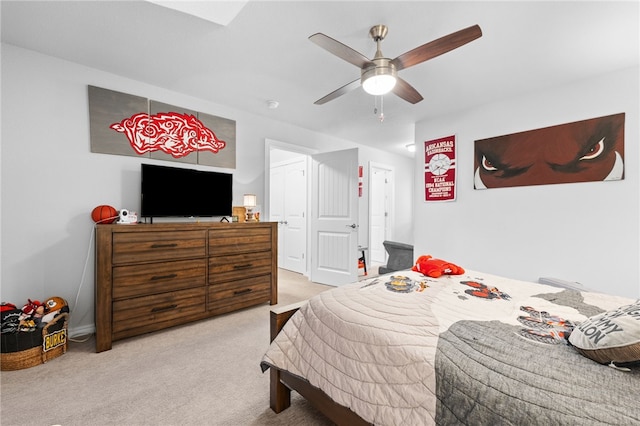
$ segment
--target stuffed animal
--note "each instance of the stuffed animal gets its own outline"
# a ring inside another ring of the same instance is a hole
[[[45,300],[44,304],[46,311],[44,316],[42,317],[41,322],[42,326],[51,321],[58,315],[65,312],[69,312],[69,308],[67,303],[64,299],[60,297],[55,296]]]
[[[41,320],[44,314],[45,308],[42,303],[36,300],[32,301],[31,299],[28,299],[28,302],[22,307],[21,312],[22,312],[19,317],[19,331],[34,331]]]
[[[465,273],[464,269],[452,263],[439,259],[435,259],[428,255],[422,255],[417,259],[415,264],[412,268],[412,270],[423,274],[433,278],[438,278],[444,274],[449,275],[459,275]]]

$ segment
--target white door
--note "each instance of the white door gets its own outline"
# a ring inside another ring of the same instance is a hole
[[[270,173],[270,220],[278,223],[278,266],[299,273],[306,273],[307,224],[306,213],[307,200],[306,157],[298,157],[297,159],[272,167]]]
[[[313,155],[312,186],[311,249],[311,281],[332,285],[340,285],[357,281],[358,205],[358,149],[339,151]]]
[[[306,160],[303,158],[293,163],[285,166],[285,176],[283,184],[284,200],[284,223],[281,227],[281,231],[284,236],[284,250],[283,263],[282,267],[289,270],[300,273],[306,272],[306,237],[307,233],[306,220],[307,193],[306,164]]]
[[[369,205],[370,240],[369,245],[370,259],[370,263],[376,263],[385,264],[387,260],[387,254],[382,242],[391,238],[389,234],[389,226],[391,213],[392,197],[392,190],[393,170],[386,166],[371,164],[369,176],[370,180]]]

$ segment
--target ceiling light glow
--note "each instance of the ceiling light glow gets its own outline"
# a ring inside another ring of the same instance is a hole
[[[377,58],[373,60],[375,65],[363,70],[361,74],[361,83],[364,90],[371,95],[383,95],[390,92],[395,86],[397,81],[396,76],[396,67],[386,58]]]
[[[365,80],[362,84],[364,90],[368,93],[372,95],[383,95],[390,92],[395,86],[396,82],[396,78],[391,75],[375,75]]]

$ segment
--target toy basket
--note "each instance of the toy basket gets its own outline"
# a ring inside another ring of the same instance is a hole
[[[68,343],[67,334],[67,329],[69,313],[63,313],[57,316],[38,332],[21,332],[2,335],[2,343],[0,363],[0,371],[6,371],[19,370],[42,364],[66,353]],[[22,349],[25,345],[30,347]]]

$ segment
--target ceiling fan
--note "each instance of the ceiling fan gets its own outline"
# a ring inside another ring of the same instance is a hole
[[[376,25],[370,29],[369,35],[376,42],[377,48],[374,58],[369,59],[357,51],[322,33],[313,34],[308,38],[313,42],[331,53],[361,69],[361,77],[345,85],[316,101],[315,104],[320,105],[330,101],[356,88],[361,84],[366,92],[375,95],[385,94],[391,91],[401,98],[413,104],[420,102],[423,98],[414,87],[396,75],[398,71],[411,67],[460,47],[480,37],[483,33],[478,25],[471,26],[422,45],[399,56],[394,59],[385,58],[380,49],[381,41],[387,36],[388,28],[384,25]]]

